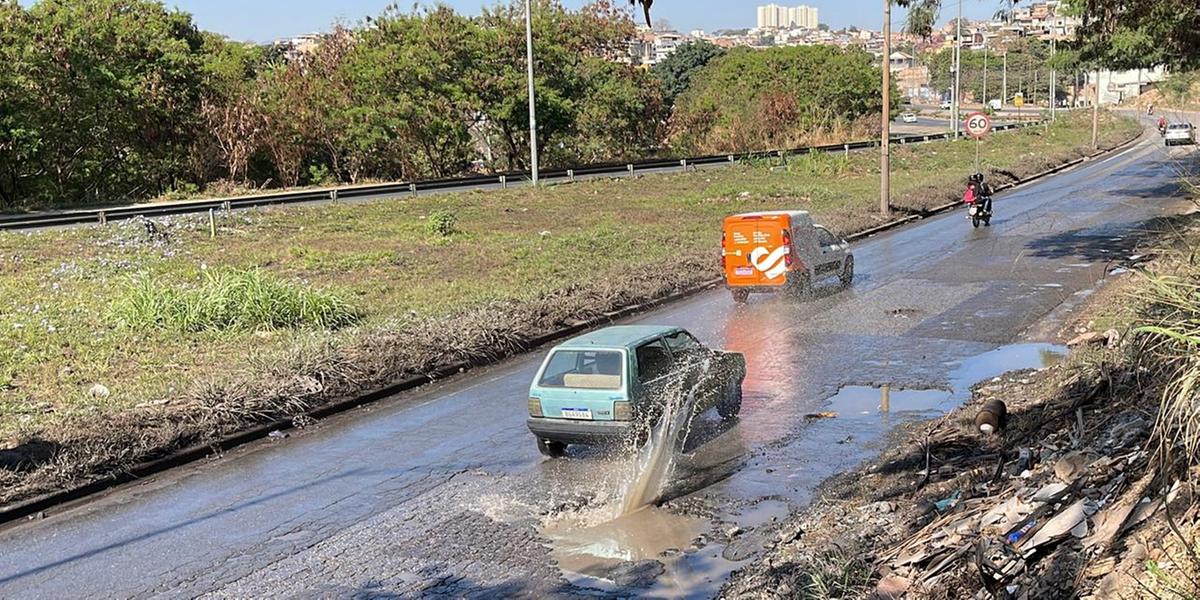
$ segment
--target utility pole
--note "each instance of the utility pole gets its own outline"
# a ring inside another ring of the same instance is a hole
[[[1100,72],[1097,68],[1095,71],[1095,81],[1093,98],[1092,125],[1092,145],[1093,149],[1098,149],[1098,114],[1100,98],[1099,92],[1100,82]]]
[[[1003,60],[1002,81],[1002,93],[1001,104],[1002,106],[1008,102],[1007,85],[1007,48],[1002,56]]]
[[[526,0],[525,4],[526,12],[525,16],[528,90],[529,118],[530,146],[532,184],[537,187],[539,179],[538,152],[536,133],[537,129],[536,118],[533,61],[531,0]]]
[[[956,20],[955,72],[954,87],[954,96],[952,102],[952,115],[954,138],[958,139],[960,126],[959,122],[960,118],[961,72],[962,28],[962,0],[958,1],[958,16]]]
[[[984,109],[986,110],[988,106],[987,86],[988,74],[988,50],[986,34],[985,32],[983,55],[984,62],[983,69],[983,83],[982,98],[984,105]]]
[[[1056,94],[1057,72],[1053,63],[1056,53],[1056,34],[1051,40],[1051,78],[1050,82],[1051,120],[1056,120],[1057,92]]]
[[[890,75],[891,31],[891,0],[883,0],[884,5],[883,26],[882,92],[881,143],[881,170],[880,209],[882,214],[886,216],[890,213],[890,93],[891,79]]]

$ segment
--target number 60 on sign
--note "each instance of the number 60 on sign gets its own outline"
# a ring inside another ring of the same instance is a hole
[[[978,139],[983,137],[991,131],[992,125],[991,119],[985,114],[981,112],[976,112],[967,116],[964,122],[965,130],[967,134]]]

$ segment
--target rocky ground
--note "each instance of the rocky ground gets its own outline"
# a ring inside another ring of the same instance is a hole
[[[973,400],[941,418],[900,428],[880,458],[826,481],[811,506],[779,524],[760,559],[734,573],[721,595],[730,598],[1138,598],[1197,597],[1194,527],[1198,519],[1190,470],[1171,460],[1164,468],[1155,434],[1161,388],[1142,362],[1145,345],[1129,329],[1133,298],[1145,283],[1141,275],[1120,269],[1059,336],[1073,347],[1069,360],[1049,368],[1010,373],[975,386]],[[977,425],[977,415],[995,399],[1004,403],[1008,413],[1000,433],[983,433]]]

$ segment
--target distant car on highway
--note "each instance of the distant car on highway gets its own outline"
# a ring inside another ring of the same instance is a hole
[[[750,293],[779,292],[806,293],[817,280],[836,275],[845,287],[852,282],[854,271],[854,259],[847,242],[813,221],[806,211],[770,211],[734,215],[726,218],[723,225],[721,259],[726,285],[737,303],[746,302]]]
[[[900,116],[902,122],[907,123],[917,123],[917,116],[912,113],[908,112],[904,113]]]
[[[947,99],[942,101],[940,105],[941,109],[948,110],[952,109],[953,105],[952,101]]]
[[[571,339],[552,349],[538,371],[529,390],[527,426],[535,437],[539,452],[550,457],[562,457],[569,444],[590,444],[625,440],[659,415],[667,394],[681,392],[696,386],[696,413],[715,407],[722,419],[732,419],[740,411],[746,360],[742,354],[707,348],[685,329],[667,326],[611,326]]]
[[[1192,145],[1196,143],[1194,129],[1191,123],[1183,122],[1176,122],[1168,125],[1164,134],[1165,146],[1183,145]]]

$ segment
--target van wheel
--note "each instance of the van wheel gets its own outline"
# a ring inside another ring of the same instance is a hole
[[[537,438],[537,445],[538,449],[541,454],[550,458],[560,458],[566,455],[566,444],[541,438]]]
[[[731,291],[734,302],[739,304],[743,304],[748,301],[749,293],[747,290],[741,289],[733,289]]]
[[[789,277],[789,294],[795,297],[806,297],[811,291],[811,285],[812,283],[810,275],[806,272],[793,273],[793,277]]]
[[[847,287],[852,283],[854,274],[854,261],[853,256],[848,256],[845,262],[841,273],[839,276],[839,280],[843,287]]]
[[[737,416],[740,411],[743,395],[741,382],[731,381],[727,386],[721,400],[717,406],[717,410],[720,417],[724,420],[730,420]]]

